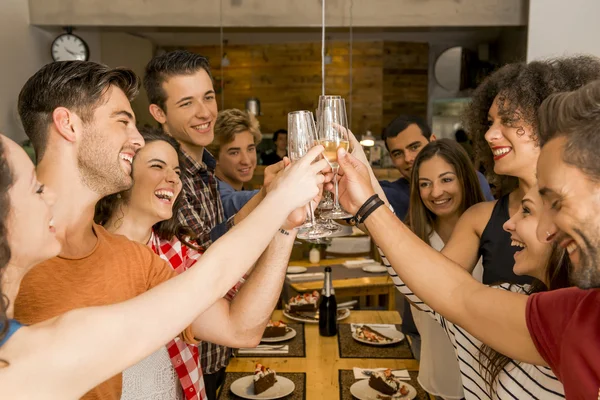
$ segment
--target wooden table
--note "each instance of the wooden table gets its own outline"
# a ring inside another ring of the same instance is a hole
[[[306,358],[266,358],[256,357],[232,358],[226,371],[233,372],[253,372],[256,361],[273,369],[277,372],[305,372],[307,376],[306,393],[306,400],[339,399],[338,369],[367,368],[384,368],[418,370],[418,362],[413,359],[357,359],[339,358],[338,343],[338,337],[323,337],[319,335],[318,324],[305,324]],[[401,319],[397,311],[352,311],[350,317],[340,323],[363,323],[396,324],[401,323]],[[286,319],[280,310],[275,310],[271,319],[292,322]]]
[[[378,300],[379,295],[383,295],[387,296],[387,306],[388,310],[392,311],[396,309],[395,301],[396,289],[390,275],[380,276],[354,278],[339,280],[334,280],[333,284],[338,298],[355,297],[360,297],[359,304],[363,309],[366,305],[366,299],[370,298],[371,305],[378,305]],[[312,264],[307,261],[294,261],[290,262],[290,266],[303,266],[307,268],[342,264],[346,261],[362,259],[360,258],[335,258],[321,260],[319,264]],[[316,281],[312,282],[297,282],[290,285],[295,291],[300,293],[311,292],[315,290],[320,291],[323,286],[323,281]]]

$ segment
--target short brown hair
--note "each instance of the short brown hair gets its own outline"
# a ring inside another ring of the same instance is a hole
[[[540,123],[540,140],[542,145],[555,138],[564,137],[566,141],[562,157],[564,162],[581,170],[590,178],[596,182],[600,182],[600,154],[598,150],[600,146],[600,81],[595,81],[584,86],[575,91],[555,94],[547,98],[542,104],[538,112]]]
[[[62,61],[48,64],[35,73],[26,83],[19,94],[18,105],[18,111],[26,133],[30,140],[35,150],[37,162],[41,160],[45,152],[48,138],[47,129],[52,120],[52,114],[57,107],[65,107],[77,113],[84,123],[90,122],[93,117],[94,110],[100,105],[106,92],[113,85],[122,90],[131,102],[138,93],[141,82],[132,70],[125,68],[111,68],[105,65],[88,61]]]
[[[213,142],[206,148],[216,157],[218,157],[221,147],[232,142],[237,134],[247,131],[251,133],[254,138],[255,145],[259,144],[262,138],[259,122],[253,114],[248,112],[242,111],[238,109],[230,109],[219,112],[215,123],[214,132],[215,136]]]
[[[208,58],[185,50],[177,50],[152,58],[146,67],[143,82],[150,103],[158,105],[166,113],[166,105],[167,95],[161,85],[170,78],[174,76],[185,75],[190,75],[204,69],[212,80],[212,75]]]

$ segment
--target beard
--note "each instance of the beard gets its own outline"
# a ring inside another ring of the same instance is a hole
[[[581,247],[579,248],[580,256],[580,266],[572,266],[570,273],[570,281],[576,286],[582,289],[600,288],[600,255],[598,251],[598,243],[594,243],[589,239],[590,235],[586,235],[580,230],[574,229],[580,236],[585,244],[585,248]]]
[[[118,155],[114,155],[108,145],[109,141],[95,130],[88,126],[83,136],[77,158],[78,170],[84,185],[97,194],[102,197],[129,189],[133,183],[131,176],[126,173],[120,164],[120,159]]]

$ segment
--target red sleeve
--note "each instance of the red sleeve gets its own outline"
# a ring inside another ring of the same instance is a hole
[[[587,292],[577,288],[568,288],[558,290],[534,294],[529,297],[526,310],[526,318],[527,326],[533,341],[539,353],[560,379],[560,345],[563,338],[563,334],[577,307]]]

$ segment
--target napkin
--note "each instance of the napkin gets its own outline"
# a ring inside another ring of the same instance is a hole
[[[365,371],[371,371],[369,372],[378,371],[383,371],[387,368],[364,369],[359,368],[354,366],[353,370],[355,379],[367,379],[370,377],[362,373]],[[402,380],[409,380],[411,379],[407,369],[402,370],[393,370],[392,372],[394,376]]]
[[[288,280],[292,282],[314,281],[324,280],[324,273],[322,272],[315,272],[317,273],[312,273],[292,274],[288,274],[286,275]]]
[[[349,260],[344,262],[343,265],[347,268],[352,269],[361,268],[366,265],[374,264],[378,264],[372,259],[362,259],[360,260]]]
[[[264,345],[260,344],[255,348],[240,348],[238,351],[239,354],[289,354],[289,345],[282,346],[274,345]]]
[[[355,323],[351,324],[351,331],[353,334],[356,330],[356,328],[365,325],[369,327],[374,330],[397,330],[396,326],[392,324],[353,324]]]

